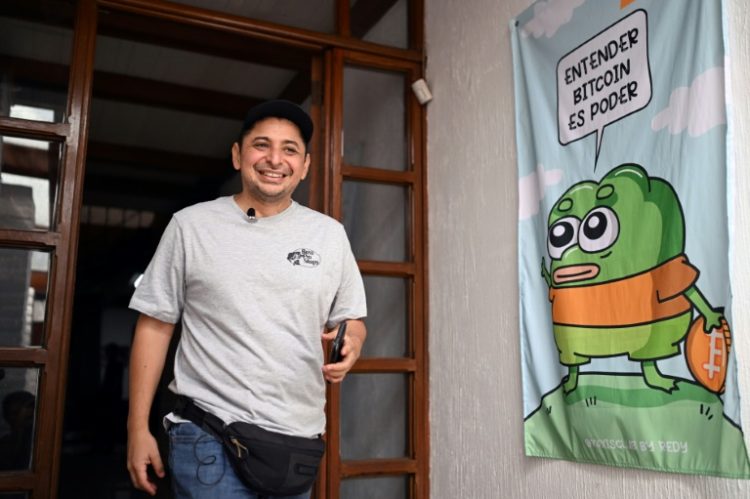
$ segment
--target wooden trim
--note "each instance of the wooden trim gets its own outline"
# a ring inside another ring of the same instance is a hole
[[[336,0],[336,30],[339,36],[344,37],[351,37],[350,16],[350,0]]]
[[[67,123],[50,123],[6,117],[0,117],[0,134],[35,139],[55,141],[63,141],[70,133],[70,125]]]
[[[411,262],[389,262],[365,260],[358,260],[358,265],[362,274],[384,276],[413,277],[417,271],[416,265]]]
[[[340,436],[341,387],[340,389],[340,383],[336,384],[327,383],[327,403],[326,407],[327,415],[327,426],[326,437],[327,447],[325,457],[325,465],[327,472],[325,476],[325,486],[326,492],[324,497],[328,499],[338,499],[340,484],[340,451],[341,447]]]
[[[341,172],[342,160],[341,153],[343,145],[341,133],[343,125],[343,95],[342,72],[343,65],[341,51],[337,49],[328,50],[327,61],[329,65],[328,79],[329,83],[329,113],[331,126],[328,132],[329,140],[328,158],[329,164],[325,194],[327,202],[326,209],[329,215],[338,220],[342,220],[343,215],[341,206],[342,190],[342,179]],[[340,428],[341,394],[340,384],[329,384],[327,392],[328,402],[327,406],[328,438],[327,456],[326,499],[338,499],[340,487]]]
[[[25,367],[37,367],[46,364],[49,356],[49,351],[43,348],[27,347],[4,347],[0,349],[0,356],[2,366]]]
[[[324,213],[330,214],[330,206],[328,202],[332,185],[332,172],[330,166],[334,156],[331,149],[333,124],[331,109],[333,98],[333,50],[326,50],[323,54],[321,72],[321,109],[319,120],[323,127],[319,135],[320,177],[319,188],[322,194],[317,208]],[[315,488],[316,499],[330,498],[328,491],[332,474],[329,468],[335,463],[331,447],[338,434],[334,429],[333,409],[340,410],[340,399],[334,396],[335,385],[326,383],[326,434],[327,450],[321,466]]]
[[[322,117],[324,125],[324,132],[322,136],[323,141],[321,149],[321,153],[323,162],[322,167],[322,198],[320,207],[322,212],[332,216],[330,199],[333,182],[332,178],[333,172],[333,164],[336,156],[333,142],[335,138],[334,129],[336,122],[333,111],[333,107],[335,102],[334,85],[334,50],[326,50],[323,55],[323,94]]]
[[[330,109],[331,123],[330,159],[331,163],[331,184],[329,200],[329,214],[338,220],[342,220],[342,176],[344,139],[343,134],[343,91],[343,57],[341,51],[334,49],[332,53],[332,66],[331,105]]]
[[[413,283],[411,300],[416,312],[412,316],[413,346],[413,354],[418,363],[418,368],[414,373],[412,386],[414,391],[413,403],[414,419],[419,425],[413,429],[415,450],[413,455],[417,456],[418,469],[412,485],[415,498],[429,498],[430,448],[429,402],[429,366],[428,319],[429,302],[427,294],[428,272],[428,219],[427,214],[428,204],[426,144],[426,114],[425,109],[411,92],[407,90],[407,100],[409,112],[409,119],[413,171],[421,188],[412,189],[413,201],[414,259],[416,271]],[[410,69],[410,80],[415,81],[424,75],[424,67]],[[412,5],[417,4],[417,12],[423,20],[423,0],[412,0]]]
[[[412,373],[417,371],[417,362],[415,359],[403,358],[359,358],[350,372],[355,374],[372,373]]]
[[[5,471],[0,473],[0,492],[4,492],[8,491],[13,492],[20,491],[29,491],[33,490],[35,485],[40,479],[31,471]]]
[[[318,211],[323,211],[322,181],[323,183],[324,155],[325,120],[324,111],[324,62],[322,56],[313,57],[310,73],[310,93],[311,97],[310,112],[311,118],[315,126],[314,140],[309,144],[311,157],[311,165],[309,171],[309,184],[308,203],[309,207]]]
[[[332,206],[330,202],[331,193],[333,186],[333,163],[336,156],[332,145],[333,141],[335,121],[332,110],[334,105],[335,77],[334,50],[327,50],[323,52],[322,81],[322,98],[321,121],[323,125],[321,140],[320,156],[322,161],[321,165],[320,188],[322,196],[318,208],[324,213],[331,215]],[[326,414],[327,426],[326,430],[327,450],[320,470],[316,491],[317,499],[330,499],[331,478],[336,474],[331,471],[331,467],[336,465],[336,458],[332,449],[334,443],[339,448],[339,433],[334,421],[338,421],[334,416],[340,409],[340,388],[328,383],[326,389]]]
[[[342,167],[342,175],[348,180],[356,180],[381,183],[394,184],[415,184],[418,178],[414,171],[408,171],[390,170],[379,168],[359,166],[353,166],[345,164]]]
[[[4,229],[0,228],[0,246],[14,248],[22,248],[47,251],[52,250],[60,245],[61,238],[59,233],[38,231],[27,231],[11,229]]]
[[[71,63],[67,113],[71,131],[67,138],[61,180],[57,226],[61,235],[61,239],[51,271],[52,280],[48,308],[47,346],[50,352],[49,360],[40,382],[39,427],[36,436],[35,456],[37,481],[34,491],[34,497],[56,497],[61,455],[62,427],[66,389],[69,340],[72,315],[77,253],[79,211],[82,195],[93,76],[97,21],[97,9],[96,0],[78,0],[76,14]]]
[[[422,54],[416,51],[395,48],[361,41],[354,38],[344,38],[337,35],[321,33],[309,30],[281,25],[169,2],[162,0],[98,0],[100,5],[109,8],[178,22],[191,25],[250,36],[254,38],[312,51],[319,51],[327,47],[344,48],[368,53],[375,53],[402,60],[421,62]]]
[[[405,458],[399,459],[385,459],[355,460],[343,461],[341,465],[341,478],[347,478],[367,476],[402,475],[414,475],[417,471],[417,460]]]
[[[387,71],[400,71],[408,74],[409,71],[420,67],[421,61],[410,59],[404,59],[392,58],[381,52],[366,52],[347,49],[343,51],[344,62],[347,65],[357,66],[366,69],[379,69]]]
[[[425,17],[424,12],[424,0],[409,0],[408,13],[409,33],[409,48],[423,53],[424,47],[424,21]]]

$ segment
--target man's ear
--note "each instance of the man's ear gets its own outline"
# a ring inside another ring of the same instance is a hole
[[[306,153],[304,164],[304,169],[303,173],[301,177],[301,181],[305,179],[308,173],[310,164],[311,164],[311,157],[310,153]]]
[[[239,171],[241,163],[240,158],[240,146],[238,142],[235,142],[232,147],[231,151],[232,161],[234,169]]]

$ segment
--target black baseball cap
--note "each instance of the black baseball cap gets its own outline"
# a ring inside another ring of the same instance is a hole
[[[240,138],[258,122],[266,118],[270,117],[287,119],[297,126],[306,145],[310,141],[313,131],[313,123],[308,113],[299,106],[291,101],[278,99],[263,102],[253,107],[248,111],[241,130]]]

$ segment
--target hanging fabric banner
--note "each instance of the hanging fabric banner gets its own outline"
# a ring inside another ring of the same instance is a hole
[[[510,23],[513,49],[519,181],[519,275],[525,442],[526,455],[665,471],[750,478],[750,466],[740,425],[740,406],[732,339],[732,309],[730,284],[731,196],[728,179],[732,177],[727,112],[728,64],[722,2],[701,0],[539,0]]]

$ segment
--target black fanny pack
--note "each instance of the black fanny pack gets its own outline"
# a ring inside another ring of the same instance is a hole
[[[316,478],[322,457],[325,451],[325,443],[320,437],[311,439],[286,435],[268,431],[250,423],[237,422],[226,425],[217,417],[196,406],[189,398],[178,396],[175,413],[199,426],[223,443],[225,452],[237,474],[250,488],[259,493],[273,495],[294,495],[303,493],[310,489]]]

